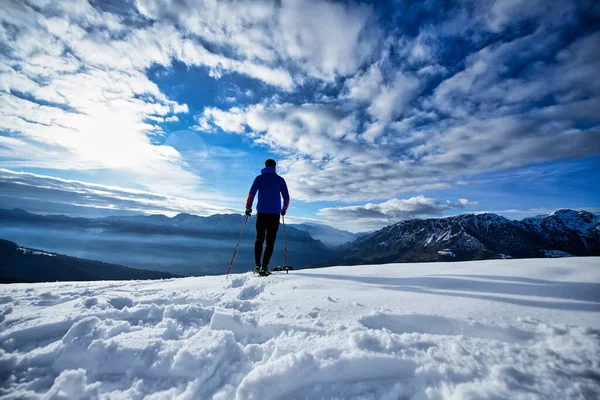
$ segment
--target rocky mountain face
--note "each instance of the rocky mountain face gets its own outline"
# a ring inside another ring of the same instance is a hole
[[[342,262],[348,264],[397,262],[452,261],[498,258],[515,258],[600,255],[600,217],[585,211],[560,210],[552,214],[515,221],[493,214],[466,214],[448,218],[402,221],[360,238],[341,248],[343,255]]]

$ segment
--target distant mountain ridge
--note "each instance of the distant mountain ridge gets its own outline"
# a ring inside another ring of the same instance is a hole
[[[172,272],[179,275],[196,275],[219,274],[226,270],[245,219],[243,214],[219,214],[205,217],[182,213],[170,218],[164,215],[148,215],[93,218],[72,217],[61,215],[37,215],[18,209],[8,210],[0,209],[0,237],[32,247],[138,268]],[[330,249],[307,232],[291,226],[286,226],[288,260],[294,268],[320,266],[322,261],[332,258]],[[254,268],[255,215],[248,220],[232,270],[240,272]],[[280,227],[271,266],[275,267],[285,262],[283,247],[283,230]]]
[[[35,282],[74,281],[121,280],[156,279],[174,278],[178,276],[169,273],[129,268],[121,265],[106,263],[98,261],[77,258],[20,246],[13,242],[0,239],[0,283]]]
[[[526,218],[520,221],[511,220],[495,214],[468,214],[436,219],[419,219],[402,221],[364,236],[340,248],[344,253],[341,262],[350,264],[371,263],[400,262],[449,261],[501,258],[521,258],[567,256],[600,256],[600,217],[586,211],[578,211],[563,209],[548,215]]]
[[[588,212],[564,209],[547,215],[514,221],[495,214],[466,214],[436,219],[419,219],[402,221],[374,232],[357,234],[354,241],[331,248],[353,234],[326,226],[286,225],[288,259],[294,268],[398,262],[452,261],[503,258],[558,257],[569,256],[600,256],[600,217]],[[226,271],[245,217],[238,214],[225,214],[203,217],[187,214],[179,214],[171,218],[163,215],[95,218],[76,218],[60,215],[35,215],[22,210],[0,210],[0,237],[38,249],[142,269],[171,272],[178,275],[203,275],[220,274]],[[251,216],[242,237],[233,268],[234,273],[247,271],[254,266],[254,228],[255,216]],[[281,227],[270,267],[284,265],[282,233]]]
[[[19,209],[8,210],[0,209],[0,220],[15,220],[20,221],[25,220],[34,221],[40,224],[63,224],[76,225],[81,228],[102,228],[117,232],[174,234],[194,236],[209,233],[216,237],[223,235],[229,236],[231,233],[240,232],[245,216],[237,214],[217,214],[205,217],[184,213],[180,213],[173,217],[169,217],[161,214],[94,218],[72,217],[61,215],[43,215],[35,214]],[[286,232],[290,240],[310,241],[314,240],[308,232],[288,225]],[[248,225],[254,225],[256,216],[252,215],[248,221]]]
[[[324,224],[316,223],[303,223],[299,224],[291,224],[290,226],[309,233],[313,238],[319,240],[328,247],[336,247],[351,242],[360,236],[360,234],[354,234],[354,233],[338,229],[332,227]]]

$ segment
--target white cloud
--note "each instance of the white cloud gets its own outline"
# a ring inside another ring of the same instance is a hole
[[[209,203],[198,199],[193,200],[144,191],[112,186],[93,184],[80,181],[56,178],[38,174],[18,172],[0,168],[0,186],[2,190],[0,197],[0,203],[2,207],[11,208],[25,207],[29,210],[44,213],[64,213],[78,215],[84,214],[93,215],[112,215],[116,212],[127,212],[135,214],[164,214],[170,216],[184,212],[199,215],[209,215],[217,213],[235,212],[235,210],[213,206]]]
[[[479,205],[479,202],[473,201],[463,198],[457,200],[457,202],[453,202],[449,200],[446,201],[446,203],[449,207],[454,208],[462,208],[470,205],[474,205],[475,206]]]
[[[246,121],[245,111],[237,107],[230,108],[227,112],[218,108],[210,107],[204,109],[203,113],[199,119],[200,128],[209,132],[211,129],[211,123],[219,127],[223,130],[227,132],[240,133],[244,132]]]
[[[251,61],[252,65],[242,62],[247,70],[243,72],[264,80],[272,79],[283,87],[288,84],[282,70],[267,70],[264,66],[279,63],[288,64],[315,78],[331,81],[337,76],[343,76],[354,73],[363,63],[369,60],[381,36],[373,21],[372,9],[367,5],[345,4],[319,0],[301,1],[296,0],[268,1],[195,2],[186,0],[177,2],[166,0],[137,0],[138,10],[147,17],[162,23],[182,26],[187,33],[195,35],[220,47],[234,52],[239,59]],[[265,68],[264,72],[253,70]],[[279,77],[272,76],[280,73]]]
[[[596,71],[600,68],[600,34],[595,32],[560,49],[565,36],[555,18],[572,6],[543,6],[538,2],[521,14],[522,1],[494,2],[486,9],[478,0],[454,13],[447,25],[424,25],[415,38],[403,35],[400,27],[384,36],[369,5],[326,1],[248,1],[208,2],[157,0],[137,0],[136,23],[127,23],[124,16],[98,10],[84,0],[66,2],[2,1],[0,37],[8,50],[0,55],[0,138],[1,166],[20,168],[31,167],[90,171],[105,170],[125,176],[137,187],[176,193],[194,193],[204,182],[187,171],[179,153],[170,147],[153,145],[163,133],[159,124],[178,120],[177,114],[190,112],[189,107],[167,98],[147,76],[147,69],[158,64],[168,68],[175,59],[189,66],[206,66],[215,79],[231,72],[247,75],[284,92],[254,105],[225,109],[205,108],[195,129],[210,133],[221,131],[238,134],[280,155],[280,165],[296,197],[303,200],[365,201],[396,197],[399,193],[444,188],[484,172],[540,162],[597,155],[600,151],[597,108],[600,95]],[[479,50],[454,65],[441,66],[445,35],[467,34]],[[540,22],[523,37],[504,36],[498,41],[488,34],[529,20]],[[264,92],[258,89],[247,97]]]
[[[576,129],[571,121],[545,121],[538,119],[534,113],[527,115],[491,118],[485,120],[473,119],[454,125],[430,131],[427,142],[412,149],[413,155],[421,162],[431,167],[450,174],[468,170],[481,172],[521,166],[529,163],[576,158],[594,155],[600,153],[600,142],[597,138],[600,131],[597,127],[586,129]]]
[[[200,121],[208,126],[217,126],[227,132],[244,134],[258,144],[263,144],[285,157],[280,166],[296,198],[307,201],[327,200],[334,201],[362,201],[384,197],[393,197],[400,193],[446,188],[458,184],[467,177],[486,172],[521,166],[531,163],[591,156],[600,152],[597,128],[576,129],[571,122],[557,119],[575,109],[553,106],[546,112],[542,109],[521,114],[498,117],[482,114],[478,117],[466,117],[453,120],[438,118],[435,112],[411,110],[412,116],[388,125],[389,130],[380,122],[360,126],[354,113],[332,103],[295,105],[289,104],[256,105],[244,108],[233,108],[228,111],[206,109]],[[593,117],[593,103],[577,111]]]
[[[397,118],[404,115],[410,102],[417,96],[420,88],[420,84],[419,79],[407,75],[399,71],[391,84],[383,87],[379,93],[374,98],[368,109],[369,113],[381,121],[386,122]]]
[[[363,151],[362,158],[356,157],[344,159],[336,158],[320,160],[301,158],[288,159],[280,162],[281,168],[288,183],[290,190],[294,197],[306,201],[314,201],[323,200],[348,202],[353,201],[364,201],[376,198],[391,197],[400,192],[413,192],[448,188],[461,183],[454,176],[444,175],[438,171],[434,170],[411,161],[402,161],[394,160],[384,149],[368,148]]]
[[[13,137],[3,138],[0,150],[4,166],[88,170],[107,169],[129,176],[133,184],[170,191],[192,191],[202,180],[182,169],[178,154],[173,149],[151,145],[149,136],[162,133],[160,128],[143,122],[149,117],[159,121],[174,117],[174,113],[187,112],[187,106],[167,99],[147,77],[144,69],[154,62],[168,62],[154,41],[140,41],[144,36],[138,32],[126,34],[122,40],[111,41],[108,36],[110,32],[128,32],[115,15],[96,11],[86,0],[67,4],[41,2],[34,7],[20,2],[4,2],[0,18],[5,26],[11,27],[6,45],[11,51],[1,56],[3,67],[0,76],[0,129],[11,132]]]
[[[575,4],[570,1],[563,1],[549,2],[542,0],[495,0],[491,1],[485,0],[479,0],[475,2],[476,6],[476,18],[481,21],[491,31],[498,32],[510,25],[517,24],[523,21],[531,20],[542,17],[546,19],[546,23],[557,23],[564,22],[564,18],[575,9]]]
[[[244,108],[234,107],[226,111],[214,108],[206,108],[199,120],[201,127],[210,124],[217,126],[226,132],[236,133],[240,134],[245,132],[258,143],[266,145],[275,150],[289,151],[317,158],[332,156],[340,157],[359,156],[361,152],[360,147],[357,142],[355,131],[357,122],[352,114],[334,106],[311,104],[296,105],[290,104],[278,104],[271,106],[260,104]]]
[[[334,207],[320,209],[318,214],[332,221],[351,221],[355,226],[374,227],[380,227],[401,220],[437,216],[450,209],[461,209],[471,205],[478,205],[478,203],[470,201],[466,199],[460,199],[456,202],[446,201],[445,204],[435,199],[420,195],[406,199],[400,199],[394,198],[381,203],[368,203],[364,205],[356,206]]]
[[[383,81],[383,77],[380,68],[377,64],[373,64],[368,70],[363,73],[360,73],[349,79],[344,83],[347,91],[347,98],[362,101],[371,101],[379,91]]]
[[[312,76],[326,80],[333,80],[337,74],[343,76],[356,72],[359,66],[369,59],[379,38],[374,26],[370,26],[369,21],[372,16],[372,12],[369,6],[337,3],[320,1],[284,0],[280,12],[280,20],[276,38],[280,51],[285,53],[288,57],[298,63]]]
[[[175,114],[189,112],[188,106],[168,99],[148,77],[146,69],[156,64],[169,66],[174,58],[191,65],[203,65],[211,68],[213,76],[219,76],[225,71],[235,71],[284,88],[292,88],[291,74],[280,68],[271,68],[244,60],[236,60],[210,52],[197,42],[185,37],[174,26],[160,24],[125,26],[119,16],[96,9],[84,0],[64,3],[6,1],[2,3],[0,15],[4,44],[10,50],[0,55],[0,129],[11,133],[11,137],[1,137],[0,155],[3,167],[26,167],[85,170],[106,170],[127,176],[132,183],[150,189],[194,196],[203,179],[187,171],[178,152],[169,147],[152,145],[152,137],[164,135],[158,123],[179,121]]]

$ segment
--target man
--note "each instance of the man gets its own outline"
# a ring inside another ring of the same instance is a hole
[[[290,200],[287,186],[285,180],[276,173],[276,162],[272,158],[265,161],[265,167],[261,171],[261,175],[256,177],[251,187],[246,204],[246,216],[251,215],[253,200],[258,190],[258,195],[256,229],[255,254],[255,271],[264,276],[270,275],[268,267],[273,251],[277,232],[279,227],[280,215],[284,216],[289,206]],[[266,246],[261,264],[261,257],[266,236]],[[284,203],[282,208],[281,197],[282,195]]]

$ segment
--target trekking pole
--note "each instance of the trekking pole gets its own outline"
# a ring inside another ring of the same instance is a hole
[[[285,222],[285,218],[282,214],[283,229],[284,235],[284,246],[285,262],[285,266],[286,274],[290,273],[289,272],[288,259],[287,254],[286,237]]]
[[[226,275],[228,276],[230,272],[236,253],[242,237],[245,227],[249,217],[247,214],[242,228],[242,229],[235,248],[229,267]]]

